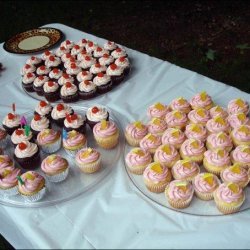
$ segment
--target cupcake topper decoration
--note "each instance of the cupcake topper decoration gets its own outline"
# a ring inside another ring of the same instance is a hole
[[[190,169],[192,165],[190,160],[188,159],[184,160],[182,160],[182,165],[186,168]]]
[[[162,174],[163,173],[163,169],[161,165],[159,164],[161,163],[156,162],[151,165],[151,169],[155,172],[159,174]]]
[[[163,146],[162,147],[162,151],[168,155],[171,155],[171,149],[169,145],[165,145]]]
[[[207,93],[204,91],[200,93],[201,100],[204,101],[205,101],[207,97]]]
[[[205,113],[204,109],[200,108],[197,110],[197,114],[201,117],[205,117],[206,114]]]
[[[244,134],[249,135],[250,133],[249,129],[247,129],[249,128],[244,125],[240,126],[241,127],[237,130],[240,132],[243,132]]]
[[[191,130],[194,132],[199,133],[201,132],[201,128],[196,124],[192,124],[191,126]]]
[[[221,112],[222,110],[222,108],[220,106],[216,106],[215,109],[216,112]]]
[[[30,126],[26,125],[24,127],[25,131],[25,135],[28,136],[29,136],[30,132]]]
[[[91,148],[86,149],[88,150],[83,150],[85,151],[81,153],[81,156],[84,158],[88,157],[92,152],[94,150]]]
[[[15,115],[16,110],[16,106],[14,102],[12,105],[13,114],[14,113]]]
[[[172,112],[174,113],[173,114],[175,118],[180,119],[182,118],[182,113],[180,111],[176,110]]]
[[[25,126],[27,123],[27,121],[25,117],[23,115],[20,120],[21,127]]]
[[[142,156],[144,156],[144,152],[139,148],[136,148],[131,151],[137,155]]]
[[[191,139],[191,143],[190,143],[194,148],[198,148],[199,146],[199,142],[197,140],[193,139]]]
[[[4,169],[4,170],[1,175],[3,178],[7,177],[12,171],[8,169]]]
[[[148,139],[153,142],[157,141],[156,140],[155,136],[153,134],[149,133],[150,134],[146,135],[146,139]]]
[[[237,117],[240,121],[244,122],[246,119],[246,115],[243,113],[239,113],[238,115],[237,113]]]
[[[62,130],[62,135],[63,139],[65,139],[66,141],[67,137],[67,133],[65,129]]]
[[[154,107],[159,110],[164,110],[165,106],[159,102],[155,104]]]
[[[240,165],[238,164],[233,164],[235,165],[231,166],[231,170],[233,173],[240,174],[241,172]]]
[[[233,193],[238,193],[239,191],[239,186],[237,184],[230,182],[232,183],[228,183],[227,186]]]
[[[216,118],[215,116],[215,120],[214,118],[215,122],[216,122],[222,125],[225,125],[225,121],[224,120],[221,116],[217,116]]]
[[[178,138],[180,134],[180,131],[177,129],[173,128],[172,130],[172,134],[171,132],[172,136],[174,136],[176,138]]]
[[[154,118],[153,117],[152,122],[154,125],[158,125],[158,127],[161,123],[161,120],[158,118]]]
[[[53,154],[49,156],[48,159],[48,163],[52,163],[57,157],[56,154]]]
[[[203,176],[203,180],[207,182],[211,187],[213,184],[214,179],[213,174],[209,173],[204,173]]]
[[[244,101],[242,99],[238,98],[238,100],[237,98],[235,102],[240,108],[244,108]]]
[[[102,121],[101,119],[101,128],[100,126],[101,130],[102,130],[106,129],[108,125],[108,122],[107,121],[103,119]]]
[[[179,181],[175,183],[176,186],[184,192],[188,191],[187,190],[187,182],[183,181]]]
[[[222,140],[225,140],[226,138],[226,136],[224,132],[219,132],[217,135],[218,138]]]
[[[25,173],[27,174],[25,175],[27,179],[33,181],[35,178],[35,176],[28,172],[29,173]]]
[[[22,180],[21,176],[17,175],[19,176],[16,177],[20,184],[23,185],[24,185],[24,181]]]
[[[177,99],[179,104],[182,105],[186,104],[185,103],[185,99],[182,97],[180,97]]]
[[[250,154],[250,147],[246,145],[245,144],[242,148],[242,151],[245,153]]]
[[[221,158],[225,156],[225,151],[223,149],[219,149],[218,148],[217,153]]]
[[[135,121],[133,124],[136,128],[141,129],[143,128],[142,123],[139,121]]]

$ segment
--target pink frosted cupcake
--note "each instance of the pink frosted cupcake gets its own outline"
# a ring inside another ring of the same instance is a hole
[[[166,129],[167,129],[167,125],[165,121],[162,119],[157,118],[153,118],[147,125],[148,129],[148,132],[159,136],[162,136]]]
[[[91,148],[81,149],[76,155],[75,160],[77,166],[79,167],[82,172],[90,174],[90,173],[94,173],[100,170],[101,166],[101,156],[99,152],[95,149]]]
[[[150,133],[146,135],[140,142],[140,148],[145,149],[143,150],[147,150],[152,154],[154,154],[156,150],[161,144],[161,137],[159,136],[154,135]]]
[[[207,110],[203,108],[199,108],[195,110],[193,110],[190,112],[188,114],[189,123],[200,124],[204,126],[205,126],[207,122],[210,118],[209,110],[208,112]]]
[[[145,136],[148,134],[148,130],[147,126],[146,126],[139,121],[136,121],[136,122],[128,124],[125,129],[125,135],[126,141],[127,141],[129,145],[137,147],[139,146],[140,142],[143,138]]]
[[[224,149],[229,152],[232,150],[233,146],[232,140],[230,136],[224,132],[220,132],[216,134],[211,134],[207,137],[206,144],[207,149],[214,150],[220,149]]]
[[[192,183],[194,187],[195,194],[199,199],[207,201],[213,199],[213,192],[217,189],[220,184],[220,181],[217,176],[211,173],[200,173],[194,178]]]
[[[250,126],[250,120],[245,114],[241,112],[242,113],[239,113],[233,114],[228,117],[228,121],[230,125],[233,129],[241,126],[242,125],[246,125]]]
[[[154,162],[148,165],[148,167],[144,170],[143,175],[143,179],[145,184],[147,188],[150,192],[159,193],[165,192],[164,191],[168,183],[171,181],[172,177],[171,172],[167,167],[163,167],[160,163]]]
[[[183,160],[184,159],[191,160],[199,164],[202,163],[203,159],[204,151],[205,153],[206,149],[204,146],[204,143],[199,140],[193,139],[187,139],[182,145],[180,149],[180,154]]]
[[[186,140],[185,134],[179,129],[175,128],[168,128],[164,133],[162,136],[162,144],[167,144],[172,145],[177,149],[179,149],[184,141]]]
[[[245,125],[241,125],[241,126],[236,128],[232,130],[231,135],[231,137],[235,146],[244,145],[249,145],[250,147],[250,126]]]
[[[210,134],[215,133],[223,132],[228,133],[230,132],[230,127],[228,121],[223,118],[219,116],[217,116],[211,119],[207,122],[206,127],[208,131]]]
[[[238,98],[239,99],[234,99],[229,102],[228,105],[228,112],[231,116],[231,114],[240,113],[245,113],[247,115],[249,112],[249,106],[248,102],[242,99]]]
[[[183,180],[190,181],[194,179],[194,177],[200,173],[200,169],[198,164],[190,160],[178,160],[174,165],[171,170],[173,177],[178,180]]]
[[[206,141],[207,135],[207,131],[205,127],[200,124],[190,124],[186,126],[185,134],[187,138],[190,138],[197,139],[203,142]]]
[[[212,108],[213,104],[213,102],[211,96],[209,96],[206,92],[202,92],[197,94],[190,100],[190,103],[192,107],[192,109],[204,108],[204,109],[208,110]]]
[[[183,112],[187,114],[191,111],[191,107],[188,101],[182,97],[181,97],[174,99],[170,104],[171,111],[172,110],[177,110]]]
[[[204,154],[203,165],[206,170],[211,173],[218,175],[220,175],[221,171],[223,171],[223,170],[231,165],[231,162],[229,154],[226,150],[220,149],[215,151],[209,150],[207,150]]]
[[[186,114],[183,112],[176,110],[175,110],[166,114],[165,119],[166,122],[168,127],[171,128],[175,128],[184,129],[186,125],[188,120]]]
[[[245,200],[245,195],[243,189],[238,186],[237,184],[233,183],[227,183],[229,184],[222,183],[215,191],[213,195],[214,195],[214,199],[218,210],[224,214],[230,214],[238,212],[240,209]]]
[[[159,118],[164,119],[166,114],[170,111],[170,110],[168,106],[163,104],[159,102],[158,103],[154,103],[156,104],[149,106],[151,107],[148,107],[147,111],[147,115],[150,119],[155,118]]]
[[[126,156],[125,161],[129,171],[134,174],[141,175],[147,166],[152,162],[152,158],[150,153],[147,151],[143,150],[139,148],[133,148]]]
[[[189,206],[192,200],[194,192],[194,189],[192,185],[189,181],[178,180],[174,180],[168,184],[165,190],[165,196],[167,199],[170,206],[177,209],[181,209],[185,208]]]
[[[223,107],[219,106],[214,106],[216,107],[211,108],[209,111],[211,118],[218,116],[220,116],[224,118],[227,118],[228,117],[228,113],[227,112]]]
[[[238,145],[231,153],[231,159],[234,164],[237,163],[241,166],[246,167],[250,167],[250,146],[242,145]]]
[[[238,164],[234,164],[234,165],[227,168],[221,172],[220,176],[222,180],[224,183],[228,183],[232,182],[237,184],[242,188],[246,187],[249,182],[249,172],[243,167]]]
[[[10,166],[14,167],[14,163],[12,159],[7,155],[0,155],[0,169],[3,169]]]
[[[47,157],[43,160],[41,165],[41,169],[46,176],[49,181],[54,182],[60,182],[64,180],[65,180],[68,175],[69,169],[69,164],[67,160],[59,155],[56,155],[54,154]]]
[[[179,160],[180,160],[180,156],[178,152],[175,148],[175,147],[171,145],[165,144],[166,145],[162,145],[157,148],[154,155],[154,160],[155,162],[159,162],[162,166],[170,168]]]

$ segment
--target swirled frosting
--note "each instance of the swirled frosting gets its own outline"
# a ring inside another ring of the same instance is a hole
[[[166,145],[162,145],[157,148],[154,155],[154,159],[160,162],[161,163],[170,163],[174,161],[176,161],[177,157],[179,157],[179,153],[178,152],[175,148],[175,147],[171,145]],[[163,149],[167,146],[169,151],[170,152],[167,152]]]
[[[49,67],[47,68],[54,67],[58,67],[61,63],[61,59],[59,57],[53,56],[51,56],[45,60],[45,66]]]
[[[105,54],[109,54],[110,53],[106,50],[100,47],[99,47],[95,48],[95,49],[93,53],[93,56],[96,58],[100,58],[101,57]]]
[[[41,76],[36,77],[33,83],[33,84],[35,87],[39,87],[43,86],[45,82],[49,81],[49,77],[48,76],[40,75]]]
[[[72,84],[69,85],[65,84],[61,87],[60,92],[61,96],[70,96],[76,94],[78,90],[76,85]]]
[[[200,124],[205,125],[210,118],[210,116],[209,111],[206,110],[202,108],[198,108],[200,109],[193,110],[188,113],[188,118],[191,123]]]
[[[147,134],[145,137],[144,136],[140,142],[140,147],[145,150],[155,149],[159,147],[161,144],[161,137],[156,135],[151,134]]]
[[[219,106],[214,106],[216,107],[212,107],[209,111],[211,118],[212,118],[219,115],[220,116],[224,118],[228,117],[228,113],[227,112],[224,108]]]
[[[128,59],[129,58],[123,57],[121,57],[115,60],[115,64],[122,68],[123,69],[130,67],[130,63]]]
[[[63,146],[67,148],[73,147],[86,144],[86,137],[82,134],[74,130],[71,131],[67,133],[67,138],[64,138],[63,141]]]
[[[71,50],[71,55],[75,56],[76,55],[80,53],[83,49],[83,48],[78,45],[74,45],[72,49]]]
[[[228,121],[231,127],[234,128],[240,127],[242,125],[246,125],[250,126],[250,120],[245,114],[241,112],[242,113],[237,113],[233,114],[228,117]]]
[[[230,136],[223,132],[219,132],[221,133],[214,134],[210,134],[207,138],[207,143],[210,144],[213,149],[219,148],[221,149],[225,148],[226,149],[227,147],[232,148],[233,144],[232,145],[232,140]]]
[[[244,142],[249,143],[250,141],[250,126],[245,125],[241,125],[241,126],[236,128],[232,130],[231,135],[232,137],[241,142]]]
[[[26,73],[28,74],[24,74],[22,80],[22,81],[24,84],[28,84],[33,83],[36,77],[37,76],[33,73]]]
[[[150,163],[151,163],[152,159],[151,155],[148,151],[141,149],[137,147],[138,148],[134,148],[127,154],[125,159],[126,163],[129,167],[144,166]]]
[[[63,171],[68,168],[68,161],[64,158],[59,155],[57,155],[53,154],[53,155],[48,156],[43,160],[41,164],[41,168],[43,172],[49,175],[54,175]]]
[[[49,128],[50,124],[49,118],[48,120],[45,116],[40,116],[40,118],[41,119],[37,120],[34,118],[32,119],[31,124],[31,128],[36,131],[40,131],[44,129]]]
[[[71,63],[69,67],[66,69],[66,73],[72,75],[77,75],[80,71],[81,73],[81,68],[79,67],[80,65],[79,66],[75,63]]]
[[[91,148],[91,151],[89,150],[90,148],[88,148],[84,149],[86,148],[82,149],[78,152],[77,151],[76,157],[77,158],[75,158],[78,163],[82,164],[87,163],[91,163],[97,161],[100,157],[101,156],[99,152],[95,149]],[[86,155],[85,152],[88,151],[90,152]]]
[[[246,166],[250,164],[250,146],[240,145],[238,146],[232,151],[231,155],[232,159],[236,162],[239,162],[243,164],[246,164]]]
[[[26,75],[24,74],[32,73],[36,71],[36,67],[34,65],[26,64],[22,67],[20,74],[21,72],[21,75]]]
[[[187,117],[185,113],[184,112],[173,110],[175,111],[172,111],[166,114],[165,119],[166,122],[168,126],[169,127],[184,126],[187,122]]]
[[[61,57],[65,54],[70,52],[70,49],[67,48],[63,46],[61,46],[55,51],[55,55],[58,57]]]
[[[69,82],[73,84],[74,82],[74,78],[71,76],[65,73],[58,79],[58,83],[61,87],[62,86],[66,83]]]
[[[188,125],[187,125],[185,130],[185,134],[187,138],[191,138],[201,140],[203,143],[206,140],[207,136],[207,131],[205,127],[200,124],[190,124]]]
[[[63,73],[60,69],[54,68],[51,72],[50,70],[49,77],[52,79],[57,79],[57,80],[61,77]]]
[[[167,167],[161,166],[162,168],[162,173],[159,173],[153,170],[152,167],[154,164],[155,163],[150,163],[146,169],[145,169],[143,173],[143,177],[147,180],[148,180],[156,184],[162,182],[164,182],[169,174],[169,170],[170,171]]]
[[[240,171],[234,171],[234,166],[230,166],[221,172],[221,178],[222,178],[224,182],[232,182],[237,183],[244,182],[248,182],[249,178],[248,172],[247,171],[244,167],[238,166],[238,170]]]
[[[101,122],[99,122],[94,126],[93,131],[94,135],[102,138],[106,138],[105,137],[114,135],[117,131],[118,130],[116,124],[112,121],[107,121],[106,126],[107,127],[103,128]]]
[[[185,135],[180,129],[172,128],[168,128],[164,133],[162,136],[162,144],[169,144],[174,146],[178,144],[182,144],[186,139]]]
[[[52,51],[46,50],[44,53],[43,52],[41,57],[43,61],[44,59],[44,61],[51,56],[54,56],[54,53]]]
[[[10,128],[16,127],[20,125],[20,115],[11,113],[10,113],[6,116],[5,116],[2,122],[2,124]]]
[[[30,141],[33,135],[31,130],[28,135],[28,137],[25,133],[25,130],[23,129],[18,129],[14,131],[11,136],[11,141],[15,144],[21,143],[23,141]]]
[[[205,108],[211,105],[212,104],[212,100],[211,95],[210,97],[207,93],[203,92],[204,93],[199,93],[192,97],[190,101],[190,103],[193,109],[200,108]]]
[[[72,49],[75,44],[73,41],[69,40],[66,40],[64,41],[59,45],[65,47],[67,49]]]
[[[35,106],[35,110],[39,115],[44,116],[45,116],[51,112],[52,108],[51,104],[46,101],[40,101],[36,107]]]
[[[61,103],[59,104],[57,104],[53,109],[51,115],[54,120],[59,120],[57,119],[65,118],[66,116],[66,114],[70,114],[72,113],[72,109],[69,105]],[[60,109],[59,110],[58,105],[62,106],[62,109]]]
[[[228,112],[230,115],[235,113],[239,113],[241,112],[246,114],[247,115],[249,111],[249,106],[248,102],[242,99],[235,99],[231,100],[228,104]]]
[[[232,165],[231,164],[231,162],[229,154],[226,150],[207,150],[204,154],[204,159],[206,159],[209,165],[210,164],[218,167],[222,166],[223,167]]]
[[[92,57],[88,56],[85,56],[81,61],[79,64],[79,68],[80,67],[84,69],[88,69],[89,68],[96,63],[96,59]]]
[[[54,82],[47,81],[49,82],[45,82],[43,86],[43,89],[45,93],[51,93],[57,91],[59,87],[58,83]]]
[[[15,152],[14,150],[16,157],[20,158],[24,158],[33,156],[38,151],[38,147],[35,143],[27,142],[29,141],[25,141],[21,143],[19,143],[15,148]],[[21,147],[20,149],[20,144],[25,144],[26,146],[26,148],[22,149]]]
[[[176,179],[182,180],[189,177],[193,177],[199,173],[200,169],[199,170],[199,166],[196,162],[184,160],[178,160],[173,166],[171,170],[174,175]]]
[[[6,168],[6,167],[10,166],[14,167],[14,164],[11,158],[7,155],[0,155],[0,169]]]
[[[180,149],[185,156],[195,156],[203,154],[205,152],[205,148],[203,143],[199,140],[195,139],[188,139],[184,141]]]
[[[92,53],[97,47],[98,45],[97,44],[92,42],[93,41],[88,41],[88,42],[85,46],[86,50],[88,53]]]
[[[39,67],[36,69],[37,76],[38,75],[45,75],[50,74],[48,73],[52,70],[51,69],[43,65]]]
[[[139,139],[141,139],[145,136],[147,135],[148,131],[148,127],[141,123],[140,122],[140,126],[136,126],[136,124],[135,123],[131,123],[127,125],[125,129],[126,133],[131,137],[135,139],[141,140]]]
[[[62,55],[61,60],[64,64],[68,61],[69,61],[73,59],[74,59],[76,58],[69,53],[66,53]]]
[[[191,107],[188,101],[185,99],[181,97],[177,98],[175,98],[170,104],[170,108],[173,110],[177,110],[181,111],[185,113],[188,113],[191,109]]]
[[[80,40],[77,42],[77,46],[78,44],[79,46],[84,48],[86,45],[88,41],[88,40],[84,38]]]
[[[80,82],[79,86],[79,90],[82,92],[87,92],[96,91],[96,86],[93,82],[88,80],[83,80],[85,81]]]
[[[220,182],[217,176],[213,174],[210,174],[208,175],[212,177],[210,182],[205,179],[207,178],[204,178],[207,173],[200,173],[195,177],[193,181],[193,185],[195,190],[201,193],[212,193],[220,184]]]
[[[165,116],[170,110],[168,105],[166,105],[159,103],[155,103],[155,104],[148,107],[147,112],[147,116],[150,118],[155,118],[153,117],[160,118],[165,118]]]
[[[112,64],[110,65],[109,65],[106,71],[106,74],[110,76],[118,76],[122,75],[123,71],[123,67],[122,69],[121,67],[116,65],[117,64]]]
[[[101,65],[98,63],[96,64],[94,64],[91,66],[89,71],[91,72],[89,73],[96,74],[97,74],[101,72],[105,72],[107,68],[106,67],[106,66]]]
[[[34,56],[31,56],[26,62],[26,64],[32,65],[36,66],[36,65],[41,63],[42,61],[42,59]]]
[[[93,76],[89,71],[82,71],[78,73],[77,76],[77,80],[80,82],[82,82],[86,80],[92,80]]]
[[[121,57],[126,57],[127,55],[126,51],[122,48],[118,48],[114,50],[111,54],[115,59],[117,59]]]
[[[159,133],[163,133],[167,128],[167,124],[166,124],[165,120],[157,118],[154,118],[151,120],[150,121],[147,126],[148,126],[148,129],[149,133],[155,134]]]
[[[110,55],[106,54],[105,54],[100,58],[98,59],[100,60],[98,60],[101,65],[107,66],[114,62],[115,59]]]
[[[39,133],[37,137],[37,140],[39,145],[44,145],[52,143],[59,138],[60,138],[60,132],[58,131],[56,131],[52,129],[44,129],[40,132]]]
[[[104,49],[111,51],[116,49],[118,47],[116,43],[112,41],[107,41],[104,45]]]
[[[69,117],[67,117],[64,121],[64,123],[65,127],[70,128],[78,128],[83,125],[85,121],[85,117],[82,116],[78,114],[78,116],[75,112],[73,115],[69,115]],[[72,118],[73,116],[74,118],[74,119]]]
[[[208,121],[206,125],[207,130],[211,133],[228,132],[230,128],[229,124],[226,120],[219,116],[217,116],[209,120]]]
[[[111,80],[110,76],[109,76],[106,74],[99,74],[93,79],[93,83],[97,86],[101,86],[106,84],[110,82]]]
[[[92,55],[88,53],[87,52],[85,49],[81,51],[77,56],[77,60],[80,61],[84,60],[85,56],[93,57],[92,56]]]
[[[11,166],[8,167],[0,169],[0,187],[7,189],[16,186],[18,183],[17,176],[20,175],[21,170],[13,167]]]
[[[107,119],[109,114],[105,107],[99,106],[101,105],[97,105],[89,108],[88,109],[86,113],[87,118],[89,121],[98,122],[102,120],[106,120]],[[97,112],[93,112],[93,108],[96,107],[98,108],[98,111]]]

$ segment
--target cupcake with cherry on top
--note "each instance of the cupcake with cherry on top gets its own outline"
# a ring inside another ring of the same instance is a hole
[[[63,101],[63,102],[67,103],[71,102],[75,102],[79,99],[78,90],[77,86],[76,85],[69,82],[66,82],[61,88],[60,92],[60,96]]]
[[[44,94],[45,97],[48,102],[54,102],[60,99],[60,93],[59,84],[55,82],[51,81],[47,81],[49,82],[45,82],[43,86],[43,90]]]
[[[106,74],[105,74],[101,72],[99,73],[94,77],[93,82],[96,86],[97,88],[97,92],[101,94],[105,93],[111,90],[113,85],[112,80],[111,82],[111,77]]]
[[[37,114],[41,116],[45,116],[46,118],[51,119],[51,115],[52,107],[50,103],[45,101],[40,101],[35,108],[34,114]]]
[[[123,81],[125,76],[124,73],[123,68],[122,68],[114,63],[110,65],[109,65],[106,71],[106,74],[111,77],[112,83],[115,85],[117,85]]]
[[[48,82],[49,81],[49,77],[44,75],[38,75],[40,76],[36,77],[33,83],[33,88],[36,93],[40,96],[43,96],[44,95],[43,86],[46,83],[44,82]]]
[[[124,73],[124,76],[127,76],[129,73],[131,68],[130,63],[128,59],[129,58],[122,56],[124,57],[121,57],[115,60],[115,64],[120,67],[121,67]]]
[[[72,113],[73,115],[74,111],[69,105],[62,103],[58,103],[52,110],[51,115],[52,121],[58,125],[59,127],[63,127],[64,123],[64,119],[65,119],[67,114],[71,115]]]
[[[22,78],[22,85],[24,89],[28,92],[34,92],[33,85],[34,80],[36,79],[36,75],[33,73],[26,73],[28,74],[24,74]]]
[[[6,132],[10,135],[18,128],[20,128],[20,115],[13,113],[7,113],[9,114],[5,116],[2,122],[2,125]]]
[[[31,121],[31,130],[34,136],[34,138],[36,138],[39,132],[43,130],[44,129],[46,129],[51,128],[51,124],[49,119],[48,119],[44,116],[40,116],[39,114],[35,114],[32,120]]]
[[[80,83],[78,87],[79,87],[79,92],[78,90],[79,96],[79,98],[83,100],[85,100],[95,97],[97,93],[97,89],[96,85],[91,81],[89,80],[85,80],[81,82]]]
[[[86,118],[85,117],[75,113],[70,115],[68,113],[64,121],[64,129],[68,132],[72,130],[74,130],[81,133],[85,133],[86,122]]]
[[[11,141],[14,146],[15,146],[23,141],[28,141],[33,142],[33,133],[30,131],[28,131],[22,128],[20,128],[16,129],[12,134],[11,137]]]

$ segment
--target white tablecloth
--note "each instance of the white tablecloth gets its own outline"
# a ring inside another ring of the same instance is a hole
[[[93,189],[81,196],[68,202],[58,204],[53,206],[37,208],[17,208],[0,205],[0,232],[15,248],[187,248],[250,248],[249,232],[250,210],[230,216],[205,217],[188,215],[173,211],[152,202],[138,191],[128,177],[121,157],[112,173]],[[216,103],[225,106],[229,100],[238,97],[250,100],[250,95],[239,90],[177,66],[130,49],[126,48],[134,66],[128,80],[109,93],[91,101],[88,103],[101,103],[111,108],[126,117],[125,122],[141,119],[145,116],[146,108],[151,104],[158,102],[168,103],[174,98],[180,96],[190,99],[195,93],[205,90],[211,95]],[[20,69],[29,56],[11,54],[4,51],[1,43],[0,52],[0,60],[6,68],[0,78],[0,114],[2,118],[10,110],[11,103],[15,102],[19,112],[27,111],[34,108],[37,102],[22,91],[21,84],[16,84]],[[104,44],[105,40],[60,24],[45,25],[61,29],[68,39],[75,41],[85,38]]]

